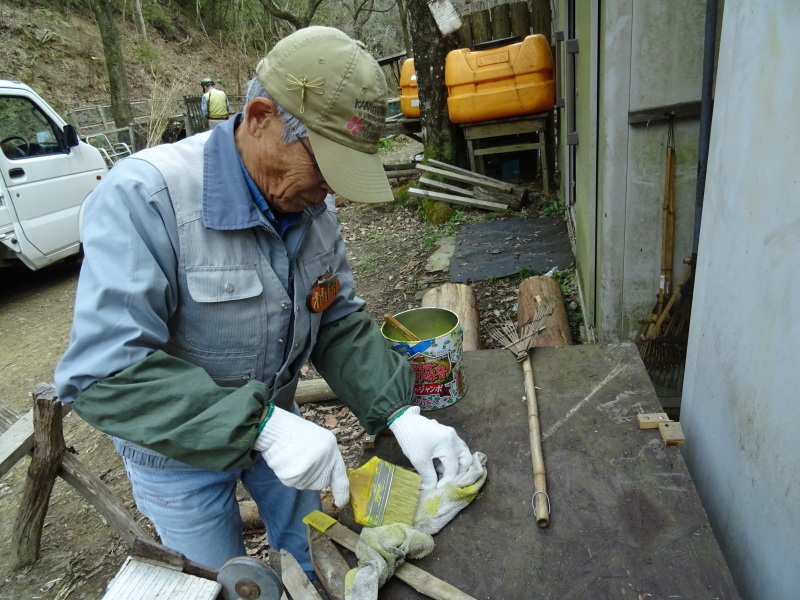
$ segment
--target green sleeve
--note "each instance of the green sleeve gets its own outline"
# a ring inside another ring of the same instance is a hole
[[[377,434],[386,427],[386,420],[393,412],[402,407],[414,403],[414,373],[409,363],[397,353],[392,351],[373,319],[366,312],[355,312],[344,318],[322,327],[311,357],[313,364],[340,400],[351,409],[369,434]]]
[[[74,403],[74,409],[84,420],[105,433],[141,445],[174,459],[200,468],[219,471],[250,467],[252,460],[250,454],[263,408],[266,403],[266,387],[262,382],[252,381],[240,388],[219,387],[203,369],[158,350],[144,360],[114,375],[97,381],[81,393]]]

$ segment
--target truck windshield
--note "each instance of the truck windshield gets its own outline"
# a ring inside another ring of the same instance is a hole
[[[27,98],[14,96],[2,96],[0,100],[0,149],[7,158],[14,160],[35,156],[64,153],[56,135],[54,126],[43,112]]]

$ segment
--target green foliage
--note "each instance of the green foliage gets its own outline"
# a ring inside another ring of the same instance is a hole
[[[166,36],[174,38],[177,34],[177,29],[175,25],[174,18],[164,5],[154,0],[142,2],[142,11],[146,24],[154,27]]]
[[[518,285],[527,278],[542,274],[540,272],[527,268],[520,268],[515,276],[516,284]]]
[[[571,269],[566,271],[555,271],[552,276],[554,280],[558,283],[562,294],[565,300],[573,296],[577,293],[577,286],[575,280],[575,269]]]
[[[557,199],[552,201],[548,203],[543,206],[541,210],[541,214],[545,216],[556,216],[560,215],[564,212],[564,208]]]
[[[381,150],[390,151],[393,145],[393,140],[389,138],[383,138],[379,140],[379,150]]]
[[[452,214],[445,224],[443,230],[446,235],[450,236],[456,234],[460,225],[466,221],[466,217],[462,209],[454,208]]]
[[[393,195],[395,200],[403,204],[407,203],[410,199],[408,190],[412,187],[412,182],[398,188],[393,191]]]
[[[161,53],[158,47],[149,41],[141,41],[133,50],[143,64],[151,69],[151,70],[156,68],[162,57]]]
[[[438,238],[434,236],[429,236],[424,239],[423,244],[423,248],[426,252],[427,251],[431,250],[436,244]]]

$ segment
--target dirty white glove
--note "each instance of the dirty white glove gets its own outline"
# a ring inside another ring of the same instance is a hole
[[[273,405],[262,431],[257,438],[253,448],[261,452],[266,462],[285,485],[299,489],[307,489],[320,490],[330,485],[336,505],[340,507],[345,505],[349,498],[349,482],[344,461],[338,447],[336,437],[329,431],[297,415]]]
[[[469,449],[453,428],[439,423],[435,420],[421,416],[419,406],[409,407],[389,425],[403,452],[421,476],[421,489],[431,489],[453,481],[458,475],[469,468],[472,463],[472,456]],[[442,474],[442,478],[438,479],[437,471]]]
[[[387,581],[404,562],[406,557],[413,558],[421,558],[431,553],[434,548],[433,538],[429,535],[415,530],[405,524],[396,523],[378,527],[363,527],[355,551],[358,558],[358,567],[348,572],[345,578],[345,600],[377,600],[379,588]]]
[[[487,459],[486,455],[480,452],[475,452],[472,457],[472,463],[469,468],[461,473],[453,480],[435,489],[421,490],[412,528],[420,532],[432,535],[436,534],[454,518],[457,514],[474,500],[486,480],[488,472],[486,467]]]

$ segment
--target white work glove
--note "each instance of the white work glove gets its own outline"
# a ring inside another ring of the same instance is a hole
[[[409,407],[389,425],[403,452],[420,475],[422,489],[431,489],[453,481],[458,475],[469,468],[473,461],[469,448],[452,427],[443,425],[434,420],[420,415],[420,408],[416,406]],[[438,479],[437,470],[442,474],[442,479]]]
[[[344,461],[338,447],[336,437],[329,431],[293,413],[275,406],[264,427],[255,442],[254,448],[261,452],[266,462],[285,485],[299,489],[307,489],[320,490],[330,485],[337,507],[345,506],[349,498],[349,482]]]

